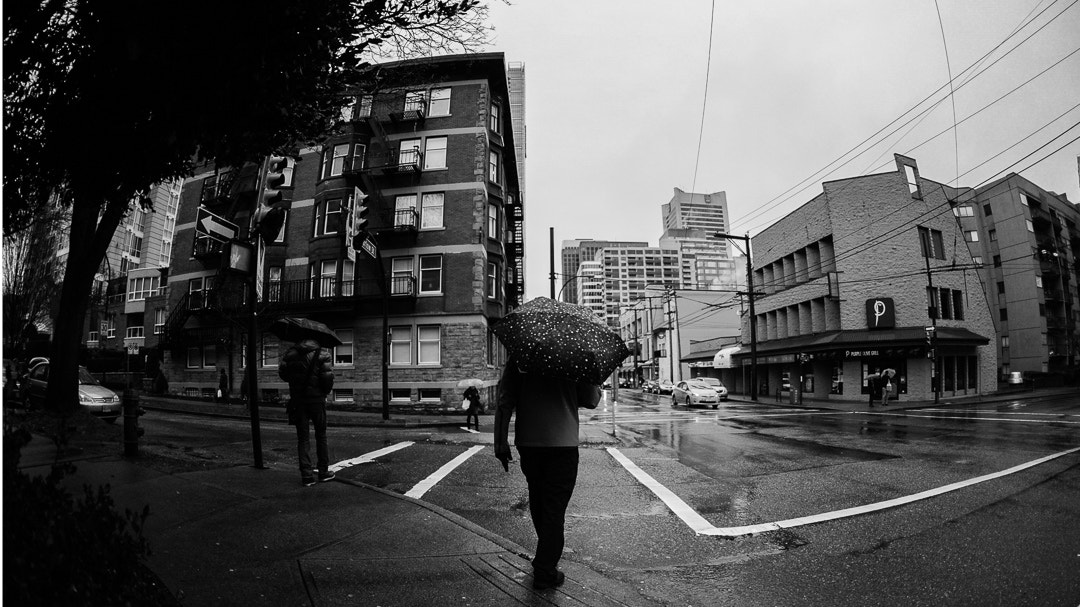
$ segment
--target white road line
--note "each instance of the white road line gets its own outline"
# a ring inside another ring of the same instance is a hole
[[[630,460],[616,448],[608,446],[607,451],[633,476],[656,495],[678,516],[693,530],[699,534],[703,534],[707,531],[714,528],[711,524],[677,496],[646,473]]]
[[[355,465],[370,462],[377,458],[410,446],[414,444],[412,441],[404,441],[360,456],[352,459],[342,461],[334,464],[329,467],[329,471],[334,472]]]
[[[1029,416],[1060,417],[1080,417],[1080,414],[1062,413],[1052,413],[1021,411],[1001,411],[993,409],[962,409],[962,411],[969,413],[992,413],[1002,415]],[[918,412],[949,413],[956,413],[958,409],[919,409]]]
[[[1018,472],[1076,452],[1080,452],[1080,446],[1018,465],[1004,470],[910,495],[856,507],[814,515],[761,524],[718,528],[709,523],[669,490],[639,468],[614,448],[607,449],[629,472],[658,497],[697,534],[732,538],[812,524],[859,515],[895,507],[947,493]]]
[[[456,468],[476,453],[483,449],[484,445],[476,445],[459,455],[405,493],[406,496],[418,499]]]
[[[876,412],[872,415],[887,416],[898,416],[913,419],[956,419],[970,421],[990,421],[1020,423],[1057,424],[1067,424],[1080,425],[1080,421],[1076,421],[1045,419],[1022,419],[1000,418],[973,417],[957,416],[931,415],[921,415],[905,413],[878,413]]]
[[[479,433],[479,431],[468,427],[459,427],[460,429],[470,433]]]

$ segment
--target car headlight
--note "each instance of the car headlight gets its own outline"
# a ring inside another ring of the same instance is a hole
[[[80,391],[79,398],[79,402],[82,404],[88,404],[93,402],[92,398],[87,395],[88,394],[82,393]]]

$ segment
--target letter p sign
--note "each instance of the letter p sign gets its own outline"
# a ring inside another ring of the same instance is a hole
[[[890,298],[875,298],[866,300],[866,309],[867,325],[869,329],[886,329],[895,327],[895,309],[893,300]]]

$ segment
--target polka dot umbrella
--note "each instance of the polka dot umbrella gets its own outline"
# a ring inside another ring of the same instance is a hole
[[[493,331],[523,371],[598,385],[602,384],[630,353],[621,337],[605,324],[603,319],[587,308],[542,297],[532,299],[506,316],[493,327]]]

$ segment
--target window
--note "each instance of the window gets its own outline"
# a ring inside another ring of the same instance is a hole
[[[188,347],[186,353],[186,368],[192,369],[194,368],[202,368],[202,349],[199,347]]]
[[[980,256],[973,256],[972,258],[973,264],[977,267],[982,267],[983,265],[983,258]]]
[[[141,277],[129,279],[128,301],[143,301],[147,298],[156,295],[159,287],[159,277]]]
[[[441,293],[442,279],[442,255],[428,255],[426,256],[420,256],[419,273],[420,293]]]
[[[487,229],[488,237],[494,239],[499,239],[498,207],[493,204],[489,204],[488,208]]]
[[[279,341],[275,338],[265,338],[260,344],[260,354],[259,367],[266,368],[277,368],[279,360]]]
[[[1002,266],[1001,256],[999,255],[994,255],[992,259],[993,263],[993,267],[997,268],[1001,268]]]
[[[440,363],[441,341],[439,326],[417,326],[418,346],[418,364],[423,365],[436,365]]]
[[[998,294],[1004,294],[1005,292],[1005,283],[1002,281],[998,281],[997,284],[997,290]]]
[[[141,258],[141,249],[143,240],[142,236],[135,233],[130,233],[128,241],[127,253],[134,258]]]
[[[447,88],[440,88],[436,89],[432,89],[430,99],[428,116],[446,116],[450,114],[450,107],[451,89]]]
[[[114,318],[110,318],[103,322],[106,324],[105,339],[110,339],[115,338],[116,334],[116,324]]]
[[[920,226],[918,229],[922,256],[926,257],[932,257],[938,259],[945,259],[945,255],[942,231],[935,230]]]
[[[425,107],[425,95],[424,91],[409,91],[405,96],[404,111],[423,111]]]
[[[951,290],[943,287],[940,291],[940,314],[942,319],[952,319]]]
[[[126,333],[125,337],[133,339],[138,338],[144,338],[144,326],[130,326],[126,328]]]
[[[159,308],[155,310],[155,317],[154,334],[157,335],[164,333],[164,329],[167,316],[165,308]]]
[[[340,230],[341,226],[341,199],[332,199],[317,203],[316,208],[314,234],[315,237],[337,234]]]
[[[373,95],[363,95],[359,97],[359,103],[355,113],[355,118],[364,118],[372,115]]]
[[[391,295],[407,295],[411,294],[411,282],[410,280],[413,276],[413,258],[409,257],[399,257],[391,259]]]
[[[432,169],[441,169],[446,168],[446,161],[447,141],[447,137],[428,137],[426,143],[424,165],[425,170]]]
[[[1038,304],[1039,315],[1042,316],[1046,316],[1046,311],[1045,304],[1041,303]]]
[[[420,161],[420,139],[409,139],[400,141],[398,165],[418,165]]]
[[[501,182],[499,180],[500,158],[499,153],[493,150],[489,152],[488,171],[488,180],[493,183],[497,184]]]
[[[335,331],[343,345],[333,347],[333,364],[336,366],[352,366],[354,357],[353,350],[353,331],[350,329],[339,329]]]
[[[88,343],[95,343],[95,344],[99,342],[99,331],[89,331],[88,336],[88,340],[87,338]]]
[[[411,327],[405,326],[397,326],[395,327],[390,327],[390,365],[407,365],[411,364]]]
[[[957,320],[964,320],[963,292],[959,290],[952,290],[953,306],[953,317]]]
[[[332,397],[334,402],[353,402],[353,395],[352,390],[347,388],[341,389],[336,388],[332,390]]]
[[[280,187],[293,187],[293,174],[295,169],[296,161],[293,157],[285,157],[286,165],[282,171],[284,179]]]
[[[282,220],[281,227],[278,233],[275,237],[272,242],[275,243],[285,243],[286,228],[288,221],[289,209],[283,209],[284,215]]]
[[[1030,198],[1026,193],[1021,192],[1020,195],[1020,203],[1025,206],[1029,206]]]
[[[971,205],[967,204],[962,204],[954,207],[953,211],[955,216],[960,217],[973,217],[974,211]]]
[[[983,205],[984,215],[987,216],[991,216],[993,215],[992,210],[992,206],[988,203]]]
[[[328,177],[338,176],[343,174],[346,166],[346,159],[348,158],[350,145],[346,143],[333,146],[332,150],[332,156],[329,165]]]
[[[928,287],[926,289],[927,297],[928,317],[932,319],[939,318],[938,291],[934,288]]]
[[[489,120],[489,128],[492,132],[501,134],[501,107],[497,102],[493,102],[490,107]]]
[[[1005,335],[1001,337],[1001,342],[1002,348],[1009,348],[1009,335]]]
[[[444,193],[426,193],[422,196],[421,219],[421,229],[443,228]]]
[[[441,389],[435,388],[418,388],[419,398],[422,401],[434,402],[441,401]]]
[[[1032,221],[1026,219],[1025,222],[1026,227],[1028,232],[1034,232],[1034,229]]]
[[[489,298],[496,298],[498,294],[497,289],[497,264],[489,261],[487,272],[487,294]]]
[[[905,176],[909,188],[909,192],[914,199],[921,199],[921,195],[916,173],[914,167],[908,165],[904,165]]]
[[[188,303],[189,309],[200,309],[204,307],[203,278],[197,278],[189,280]]]
[[[1043,286],[1042,277],[1040,276],[1035,276],[1035,283],[1037,288],[1042,288]]]
[[[990,241],[996,241],[997,239],[996,233],[996,229],[990,229],[988,232],[988,236]]]
[[[977,231],[972,230],[964,232],[965,240],[968,242],[979,242],[979,236]]]
[[[411,400],[411,392],[409,388],[390,388],[390,400],[398,402],[407,402]]]
[[[342,263],[341,290],[341,296],[350,297],[354,295],[355,285],[355,266],[354,262],[346,258]]]
[[[281,301],[282,297],[282,281],[283,267],[277,266],[268,268],[268,288],[266,294],[267,300],[273,302]]]
[[[318,296],[324,298],[334,297],[336,290],[337,260],[330,260],[321,262],[318,279],[319,281]],[[314,273],[314,265],[312,270]]]
[[[1001,308],[999,311],[999,319],[1002,321],[1007,321],[1008,319],[1008,312],[1007,308]]]
[[[351,166],[351,171],[359,171],[363,169],[366,155],[366,145],[362,144],[354,144]]]
[[[395,227],[408,226],[415,227],[416,223],[415,214],[417,197],[414,193],[410,195],[400,195],[395,198],[395,208],[394,223]]]

